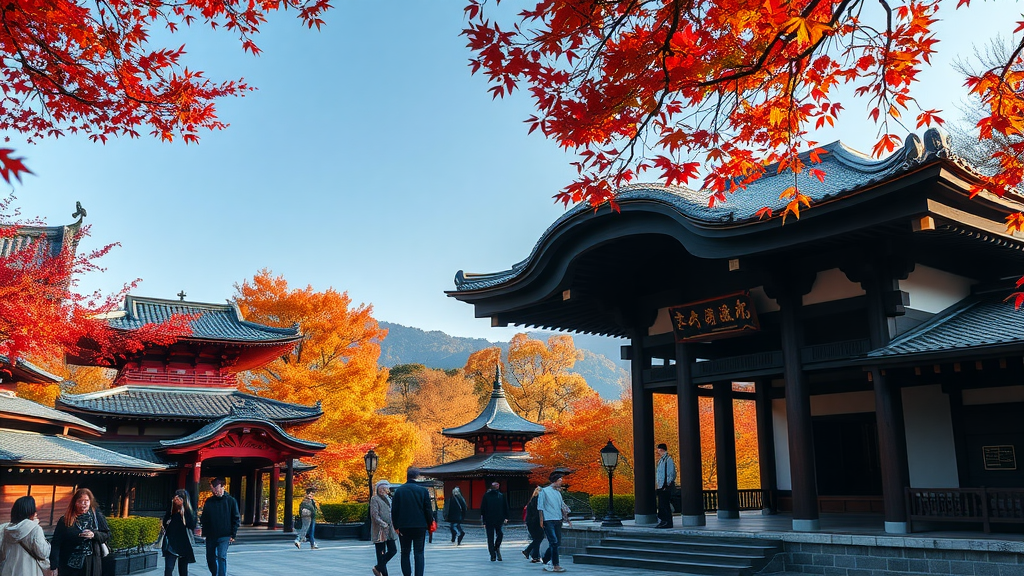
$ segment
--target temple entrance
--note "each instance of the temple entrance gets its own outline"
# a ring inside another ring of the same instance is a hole
[[[876,414],[872,412],[814,417],[813,428],[817,484],[819,496],[882,496],[882,478],[878,444]]]

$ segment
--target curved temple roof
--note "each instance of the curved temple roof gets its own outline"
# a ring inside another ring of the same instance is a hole
[[[155,472],[166,469],[166,465],[146,461],[116,452],[71,437],[49,435],[20,430],[0,429],[0,462],[25,467],[34,467],[45,466],[84,469],[101,473],[118,472]]]
[[[147,324],[156,324],[168,321],[174,314],[199,316],[191,322],[192,334],[185,338],[191,339],[222,341],[235,341],[272,344],[296,341],[301,338],[297,327],[278,328],[247,321],[243,318],[240,310],[234,303],[218,304],[190,302],[141,297],[128,295],[123,310],[109,316],[108,321],[112,327],[126,331],[138,329]]]
[[[167,386],[141,386],[127,385],[91,393],[77,395],[63,394],[57,399],[57,405],[94,414],[105,415],[202,420],[220,419],[230,415],[239,407],[247,407],[261,418],[276,422],[293,422],[311,420],[320,417],[323,413],[320,405],[306,406],[288,403],[244,393],[232,388],[179,388]]]
[[[99,435],[105,432],[105,428],[95,425],[66,412],[60,411],[26,399],[0,392],[0,418],[9,417],[16,419],[28,419],[38,421],[43,421],[54,426],[74,428],[93,435]]]
[[[432,467],[419,469],[422,475],[433,477],[437,477],[457,475],[478,476],[497,474],[509,475],[529,473],[539,465],[531,463],[531,455],[526,452],[496,452],[494,453],[478,454],[466,458]]]
[[[940,130],[930,129],[921,138],[912,133],[907,137],[904,147],[883,160],[875,160],[846,146],[838,141],[823,146],[820,164],[811,164],[809,152],[801,155],[808,167],[822,170],[826,175],[822,181],[805,171],[795,176],[795,180],[800,192],[811,199],[811,208],[834,199],[851,195],[875,184],[912,171],[941,159],[952,161],[969,173],[974,171],[952,154],[947,137]],[[727,229],[764,223],[756,213],[764,207],[770,208],[776,216],[783,211],[789,200],[779,194],[794,183],[794,173],[784,170],[779,174],[777,165],[767,166],[764,175],[716,206],[709,206],[710,193],[677,186],[668,187],[652,184],[639,184],[625,187],[616,192],[616,201],[621,205],[637,201],[660,204],[675,212],[695,227]],[[594,212],[593,206],[583,202],[565,212],[542,234],[527,258],[504,271],[479,274],[460,271],[455,276],[455,291],[448,294],[488,289],[502,285],[520,277],[555,232],[569,221]]]
[[[191,434],[183,437],[171,440],[161,440],[160,445],[165,448],[180,447],[203,443],[216,437],[220,431],[233,426],[244,425],[265,426],[283,443],[296,446],[309,451],[314,452],[327,448],[325,444],[304,440],[290,435],[274,423],[243,412],[239,412],[210,423]]]
[[[496,369],[493,391],[489,402],[480,415],[470,422],[461,426],[442,430],[442,435],[459,438],[471,438],[486,434],[498,434],[537,437],[546,433],[546,428],[542,425],[527,420],[521,417],[513,411],[508,403],[502,385],[499,365]]]

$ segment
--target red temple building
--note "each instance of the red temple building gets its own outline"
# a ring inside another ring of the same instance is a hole
[[[433,467],[421,469],[422,475],[444,481],[445,502],[455,487],[459,487],[468,505],[466,521],[479,520],[481,499],[492,481],[498,481],[508,500],[512,518],[520,518],[522,510],[528,502],[532,492],[527,475],[537,466],[530,462],[531,456],[526,450],[526,444],[532,439],[543,435],[547,432],[544,426],[524,419],[514,412],[507,401],[502,385],[499,367],[495,373],[494,387],[489,403],[475,419],[464,425],[443,430],[442,435],[467,440],[474,444],[474,455],[465,458]]]
[[[150,346],[139,352],[127,352],[87,363],[118,370],[112,388],[87,394],[61,394],[56,408],[106,428],[95,444],[112,451],[167,467],[154,477],[112,488],[111,513],[155,514],[164,511],[175,488],[187,488],[197,502],[200,488],[216,475],[227,478],[227,489],[239,502],[245,524],[259,524],[262,505],[268,505],[267,527],[277,528],[277,498],[279,478],[284,472],[285,502],[291,502],[297,458],[312,456],[326,446],[290,435],[288,427],[317,420],[322,414],[321,406],[302,406],[244,393],[237,388],[237,374],[259,367],[286,353],[302,339],[297,328],[276,328],[245,321],[236,305],[188,302],[178,301],[127,296],[123,310],[110,316],[109,322],[114,329],[130,332],[150,323],[161,323],[178,314],[191,317],[191,333],[166,346]],[[285,512],[284,531],[292,530],[292,515]],[[263,503],[263,482],[269,482],[269,502]]]

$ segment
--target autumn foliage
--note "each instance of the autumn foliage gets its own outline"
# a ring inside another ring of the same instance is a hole
[[[317,479],[362,494],[367,479],[362,457],[372,447],[380,457],[378,477],[398,480],[411,462],[416,443],[416,434],[403,415],[378,414],[386,402],[388,370],[379,367],[380,341],[387,334],[372,316],[372,307],[365,305],[354,306],[347,294],[331,289],[316,291],[312,287],[290,288],[283,276],[275,276],[268,270],[264,270],[237,286],[235,299],[247,320],[285,328],[297,323],[304,339],[288,353],[269,364],[240,377],[242,388],[260,395],[284,401],[309,405],[320,402],[324,413],[320,419],[291,430],[299,437],[327,444],[327,448],[312,459],[318,468],[310,474]]]
[[[839,100],[840,88],[850,87],[857,102],[866,104],[866,120],[879,127],[874,156],[889,154],[902,140],[897,130],[943,123],[936,110],[921,109],[914,98],[916,83],[938,48],[935,25],[941,17],[956,19],[951,5],[934,0],[756,0],[706,0],[699,2],[609,2],[593,0],[542,0],[515,12],[503,3],[468,0],[465,36],[472,51],[471,70],[485,75],[495,98],[521,88],[529,92],[537,112],[527,120],[529,128],[578,153],[577,178],[556,196],[562,202],[614,203],[614,190],[649,170],[667,185],[700,181],[714,205],[763,175],[767,165],[777,163],[777,170],[798,173],[814,169],[797,151],[816,148],[812,130],[837,124],[849,105]],[[980,99],[985,112],[978,124],[981,140],[1024,133],[1023,21],[1016,24],[1014,45],[1006,60],[966,77],[966,88]],[[1000,194],[1024,181],[1024,143],[997,150],[999,169],[976,188]],[[797,214],[804,201],[794,184],[784,216]],[[959,0],[955,9],[967,10],[971,0]]]

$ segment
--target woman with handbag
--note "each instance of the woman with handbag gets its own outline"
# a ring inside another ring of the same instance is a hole
[[[31,496],[24,496],[16,500],[11,509],[11,523],[0,525],[0,566],[0,576],[43,576],[45,570],[49,571],[49,561],[50,545],[46,540],[42,529],[39,525],[35,501]]]
[[[311,487],[306,489],[305,498],[301,501],[299,506],[301,523],[294,544],[296,548],[301,549],[301,542],[308,540],[311,545],[311,549],[318,549],[315,539],[315,520],[318,507],[313,496],[315,489]]]
[[[371,568],[374,576],[388,576],[387,562],[397,554],[397,548],[396,544],[397,534],[393,526],[391,507],[392,503],[389,494],[389,481],[382,480],[375,484],[375,493],[370,502],[369,513],[371,520],[371,539],[375,545],[377,564]]]
[[[165,532],[161,549],[165,562],[164,576],[172,576],[174,567],[177,561],[179,576],[188,576],[188,564],[196,562],[193,547],[193,538],[192,534],[196,526],[196,518],[191,508],[188,491],[179,488],[173,495],[170,506],[163,519],[162,527]]]
[[[74,492],[64,516],[58,521],[51,541],[50,566],[54,568],[52,576],[96,576],[102,576],[102,558],[109,553],[106,543],[110,538],[110,531],[104,516],[97,510],[95,498],[88,488],[80,488]]]
[[[466,502],[462,495],[459,487],[455,487],[452,491],[450,501],[445,503],[445,518],[449,523],[449,527],[451,534],[451,541],[457,545],[461,545],[465,532],[461,525],[464,519],[467,508]]]

